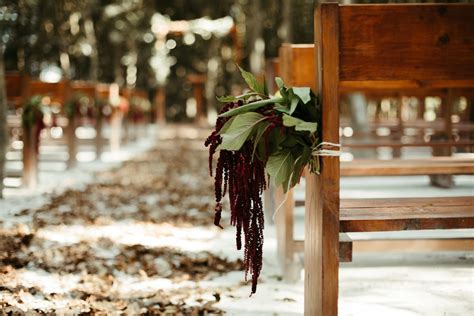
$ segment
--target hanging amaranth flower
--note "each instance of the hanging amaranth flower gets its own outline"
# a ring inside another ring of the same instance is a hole
[[[285,192],[298,183],[305,165],[318,166],[311,152],[319,143],[316,133],[319,114],[317,99],[308,88],[285,88],[281,79],[275,78],[279,88],[279,96],[269,98],[264,84],[259,83],[252,74],[240,69],[252,92],[236,97],[230,96],[219,98],[219,101],[226,103],[222,108],[216,122],[215,128],[204,144],[209,148],[209,167],[211,176],[214,176],[216,202],[214,224],[221,227],[222,199],[228,192],[231,213],[230,222],[236,229],[236,246],[239,251],[244,245],[245,276],[252,274],[252,294],[256,292],[257,284],[263,263],[264,219],[262,196],[266,186],[267,172],[276,186],[282,185]],[[213,175],[213,155],[219,153],[215,170]]]

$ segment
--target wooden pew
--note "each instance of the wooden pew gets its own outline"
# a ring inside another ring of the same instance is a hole
[[[322,141],[336,143],[340,142],[339,131],[339,88],[360,86],[394,89],[416,87],[474,87],[474,55],[470,54],[474,49],[471,31],[474,27],[474,4],[340,5],[336,3],[323,3],[316,10],[315,36],[318,52],[318,62],[321,66],[318,73],[318,91],[322,99]],[[339,233],[357,231],[386,231],[432,229],[474,228],[473,197],[414,199],[396,199],[358,200],[353,205],[351,201],[341,201],[339,193],[340,165],[338,157],[321,157],[321,175],[308,174],[306,178],[305,259],[305,315],[337,316],[338,308]],[[383,23],[383,28],[375,27]]]
[[[165,87],[161,86],[158,86],[155,91],[154,104],[155,118],[155,122],[158,124],[162,124],[160,125],[166,124],[166,91]]]
[[[97,111],[97,118],[96,129],[97,133],[95,142],[97,159],[99,159],[101,154],[103,150],[104,142],[104,137],[103,133],[104,125],[105,118],[110,116],[112,113],[112,109],[109,104],[110,94],[110,85],[103,83],[97,83],[96,86],[96,101]]]
[[[207,124],[207,111],[205,102],[205,85],[207,81],[207,77],[205,75],[195,74],[191,74],[187,76],[187,79],[191,84],[193,88],[193,95],[196,101],[196,115],[194,121],[199,124]]]
[[[102,83],[97,85],[97,95],[101,102],[105,102],[100,112],[102,123],[104,118],[108,118],[108,122],[110,127],[109,132],[109,143],[110,151],[114,152],[119,151],[123,141],[127,142],[128,134],[128,128],[126,118],[129,108],[129,100],[131,96],[132,90],[128,88],[122,88],[117,84],[106,84]]]
[[[89,124],[93,124],[96,132],[96,137],[100,137],[101,130],[101,126],[97,118],[98,114],[95,110],[96,92],[96,87],[95,83],[82,81],[71,81],[70,88],[70,96],[68,102],[76,102],[75,98],[82,96],[87,97],[92,113],[85,113],[85,116],[78,112],[78,109],[72,109],[75,113],[71,116],[68,117],[68,129],[72,132],[69,132],[67,141],[68,145],[68,152],[70,157],[76,157],[78,144],[80,140],[77,139],[75,131],[79,126],[83,125],[86,120],[93,121]],[[76,163],[76,159],[69,159],[68,168],[74,167]],[[95,147],[96,157],[100,156],[101,147],[97,147],[97,142],[95,142],[96,148]]]
[[[463,159],[445,158],[411,159],[407,160],[395,159],[389,161],[371,160],[359,160],[341,163],[341,176],[371,176],[428,175],[433,176],[440,175],[474,174],[474,158]],[[270,197],[265,198],[267,204],[275,208],[282,205],[282,209],[275,215],[275,222],[277,237],[278,256],[281,263],[283,278],[290,282],[299,278],[297,259],[295,255],[303,250],[302,242],[293,238],[293,219],[295,206],[302,205],[304,201],[295,201],[292,190],[286,196],[280,190],[275,193],[275,201]],[[280,75],[289,86],[310,86],[315,92],[317,83],[314,74],[316,65],[313,44],[283,44],[279,51]],[[434,148],[466,145],[470,146],[474,145],[473,141],[427,142],[404,143],[389,141],[378,141],[370,143],[343,143],[344,148],[351,147],[356,148],[379,147],[383,146],[395,148],[406,147],[429,147]],[[394,89],[372,89],[368,87],[356,87],[352,90],[348,88],[340,94],[358,90],[362,90],[372,96],[380,97],[398,95],[405,93],[412,95],[427,95],[432,92],[436,95],[444,95],[445,91],[428,88]],[[430,122],[423,122],[423,128],[432,128],[434,124]],[[444,122],[440,129],[444,132]],[[271,217],[272,213],[267,211]]]
[[[415,128],[423,131],[429,129],[434,132],[446,134],[449,141],[437,142],[416,141],[416,143],[424,147],[437,147],[444,147],[448,148],[466,146],[474,146],[474,142],[467,140],[461,140],[459,144],[452,140],[453,129],[469,133],[474,132],[474,122],[467,123],[463,122],[453,123],[444,118],[435,122],[428,122],[423,120],[402,122],[399,117],[396,121],[369,121],[373,134],[377,128],[386,127],[390,129],[390,137],[397,136],[395,140],[378,140],[374,142],[365,142],[363,143],[344,138],[343,143],[345,148],[367,148],[380,147],[377,142],[382,142],[383,147],[391,147],[395,150],[401,147],[407,147],[414,146],[412,142],[401,142],[400,137],[403,133],[403,128]],[[282,45],[279,52],[280,58],[281,77],[288,85],[297,86],[309,86],[314,90],[317,83],[311,71],[315,69],[315,65],[314,44],[289,44],[287,43]],[[474,96],[474,88],[466,89],[448,89],[439,86],[435,88],[425,87],[412,87],[400,89],[389,89],[378,87],[359,86],[355,87],[348,86],[340,90],[340,96],[341,98],[350,93],[357,92],[362,92],[368,99],[397,98],[404,96],[423,98],[427,96],[437,96],[441,98],[445,101],[442,108],[449,110],[452,108],[452,103],[447,102],[447,97],[450,93],[451,98],[463,96]],[[346,126],[350,126],[346,119],[341,119],[341,125]],[[445,117],[451,117],[447,113]]]
[[[23,167],[20,173],[8,169],[7,177],[22,177],[22,185],[33,189],[37,185],[38,163],[39,159],[37,150],[38,146],[36,126],[27,131],[23,130],[21,123],[21,110],[25,101],[34,95],[44,95],[49,97],[49,102],[53,108],[55,124],[64,129],[68,154],[67,167],[74,167],[78,144],[75,134],[76,129],[82,121],[89,119],[96,129],[96,137],[95,141],[96,156],[100,157],[103,146],[102,128],[106,109],[102,107],[93,113],[91,118],[79,117],[67,117],[64,106],[76,92],[88,96],[93,103],[104,99],[105,104],[109,104],[110,92],[110,85],[104,84],[93,84],[88,82],[74,81],[69,82],[47,83],[24,76],[17,73],[7,73],[6,77],[8,101],[10,105],[10,114],[8,118],[8,124],[13,142],[18,141],[24,142],[21,156]],[[65,144],[63,140],[47,139],[46,143],[53,146]],[[19,158],[14,148],[10,148],[14,157],[14,161]]]
[[[7,100],[17,109],[22,108],[24,103],[30,96],[39,95],[49,96],[52,104],[64,104],[69,94],[70,89],[69,82],[65,81],[57,83],[46,83],[36,80],[32,80],[18,73],[6,73],[7,91]],[[24,130],[21,124],[21,118],[20,114],[13,114],[8,119],[10,129],[21,129],[21,140],[23,141],[22,158],[23,169],[21,174],[23,187],[33,188],[37,185],[38,163],[38,154],[39,140],[37,136],[39,132],[37,126],[33,126],[27,130]],[[59,105],[59,111],[61,110]]]
[[[130,108],[128,114],[129,120],[133,126],[133,138],[135,139],[147,134],[146,133],[146,126],[151,120],[151,106],[148,95],[147,91],[140,89],[135,88],[131,91],[130,102]]]

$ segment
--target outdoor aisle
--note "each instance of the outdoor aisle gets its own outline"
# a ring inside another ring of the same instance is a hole
[[[237,255],[227,261],[214,241],[221,232],[212,226],[214,202],[212,181],[207,172],[207,156],[201,141],[160,141],[155,149],[123,164],[120,168],[98,173],[94,182],[81,189],[69,189],[59,195],[52,197],[48,203],[38,209],[24,209],[12,217],[2,218],[0,225],[0,304],[3,312],[18,311],[70,313],[123,311],[130,315],[145,312],[193,312],[204,311],[220,313],[211,305],[219,300],[221,293],[232,290],[230,286],[202,287],[199,282],[211,279],[228,271],[241,270],[242,264]]]
[[[228,206],[223,213],[224,231],[213,226],[214,192],[212,181],[208,173],[207,152],[203,145],[203,130],[170,128],[163,131],[154,149],[125,163],[121,167],[97,173],[94,181],[81,188],[69,189],[55,195],[42,207],[18,211],[15,216],[1,216],[0,225],[0,311],[5,312],[31,313],[52,312],[61,314],[101,312],[105,314],[120,313],[134,315],[146,312],[193,315],[226,313],[230,315],[301,315],[303,311],[303,281],[292,284],[283,284],[276,259],[275,228],[267,223],[265,234],[264,265],[257,293],[250,298],[250,284],[244,282],[242,252],[235,251],[235,231],[228,224]],[[465,315],[473,311],[472,301],[474,276],[472,265],[474,259],[470,253],[462,256],[440,254],[416,259],[402,255],[387,259],[379,254],[358,257],[362,260],[341,266],[340,315]],[[429,307],[422,303],[431,302]]]

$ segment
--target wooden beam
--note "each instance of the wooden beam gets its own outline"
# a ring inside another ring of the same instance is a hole
[[[23,168],[22,185],[29,189],[35,189],[37,185],[38,181],[38,158],[39,138],[37,137],[38,131],[38,126],[34,124],[31,128],[24,128],[22,137],[23,143]]]
[[[463,163],[457,162],[442,161],[438,162],[419,160],[405,160],[375,161],[371,160],[367,161],[357,160],[359,161],[341,162],[341,176],[399,176],[422,175],[434,175],[438,174],[449,175],[457,175],[474,174],[474,160],[467,161]]]
[[[472,211],[474,207],[474,197],[452,197],[450,198],[412,198],[390,199],[353,199],[341,201],[341,219],[340,228],[341,232],[395,231],[410,230],[441,229],[451,229],[474,228],[474,214]]]
[[[305,289],[304,308],[306,316],[336,316],[338,309],[339,229],[339,157],[321,157],[321,175],[307,173],[306,180],[305,239]],[[316,11],[315,20],[315,41],[318,45],[318,60],[316,64],[322,65],[318,69],[319,94],[322,99],[322,141],[339,143],[339,109],[338,96],[339,66],[339,53],[338,42],[339,34],[338,3],[322,3]]]

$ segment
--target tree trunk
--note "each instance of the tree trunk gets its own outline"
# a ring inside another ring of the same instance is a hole
[[[3,47],[0,47],[0,198],[4,197],[3,196],[3,180],[5,175],[5,171],[6,151],[8,142],[7,125],[7,100],[5,80],[4,64],[4,60]]]
[[[90,57],[90,63],[91,61],[89,72],[89,78],[92,82],[96,83],[98,81],[99,65],[99,59],[97,46],[97,42],[95,34],[94,24],[92,19],[90,16],[89,12],[87,12],[85,17],[84,24],[84,28],[86,37],[88,42],[91,46],[92,50]]]
[[[252,13],[249,17],[249,21],[247,26],[248,30],[248,40],[250,51],[250,68],[251,72],[255,74],[259,74],[264,71],[265,63],[264,55],[265,51],[265,44],[263,39],[262,28],[261,4],[261,0],[253,0],[251,6],[251,11]]]
[[[95,86],[98,82],[99,66],[99,60],[97,43],[97,39],[95,34],[95,30],[94,23],[91,17],[90,11],[86,9],[84,13],[84,23],[85,35],[88,42],[92,49],[90,60],[89,79]],[[102,152],[103,143],[102,138],[103,117],[101,111],[103,110],[96,105],[96,121],[95,126],[96,134],[95,143],[96,155],[96,159],[100,159]],[[93,102],[97,102],[97,88],[96,90]]]
[[[292,29],[291,25],[292,19],[292,1],[290,0],[283,0],[283,13],[282,26],[281,24],[282,31],[281,33],[282,37],[282,41],[286,43],[291,43],[292,41]]]

